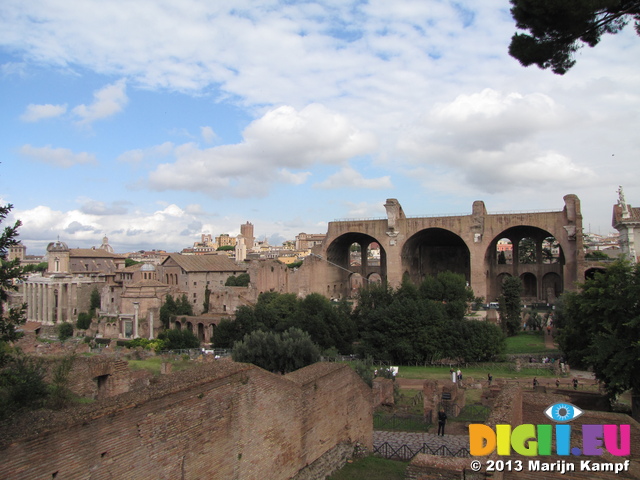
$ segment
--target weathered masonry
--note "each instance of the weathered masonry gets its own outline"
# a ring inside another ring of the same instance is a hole
[[[291,479],[322,478],[341,466],[353,452],[356,444],[371,449],[373,431],[371,389],[346,365],[318,363],[284,376],[275,375],[252,365],[221,360],[163,377],[146,389],[124,394],[71,410],[40,418],[36,412],[24,424],[4,431],[0,443],[0,479],[100,479],[123,478],[156,480],[161,479]]]
[[[397,199],[388,199],[385,205],[388,217],[383,219],[334,221],[330,223],[324,243],[314,248],[314,254],[305,261],[306,276],[310,279],[309,290],[335,298],[349,297],[363,282],[387,280],[392,286],[399,286],[404,275],[418,283],[426,276],[449,270],[464,275],[475,294],[493,302],[500,293],[504,276],[517,276],[523,280],[525,301],[552,303],[563,291],[575,289],[575,281],[583,279],[584,261],[580,201],[575,194],[564,196],[565,205],[562,211],[488,214],[483,201],[475,201],[470,215],[430,217],[407,217]],[[372,245],[379,246],[379,257],[374,260],[368,253]]]

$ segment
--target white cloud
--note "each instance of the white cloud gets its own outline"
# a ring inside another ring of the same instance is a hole
[[[365,218],[384,217],[386,212],[382,203],[354,202],[345,202],[344,205],[347,209],[347,217],[356,219]]]
[[[165,157],[171,155],[174,150],[174,144],[170,142],[166,142],[162,144],[144,149],[138,149],[127,151],[118,156],[116,160],[120,162],[136,164],[136,163],[140,163],[147,159],[152,159]]]
[[[43,105],[29,104],[25,112],[21,115],[20,119],[26,122],[35,122],[44,119],[57,117],[66,113],[67,109],[67,104],[59,105],[45,104]]]
[[[68,168],[75,165],[88,164],[98,164],[94,155],[85,152],[75,153],[69,149],[63,148],[54,148],[49,145],[42,147],[36,147],[26,144],[20,148],[19,153],[24,156],[34,159],[43,163],[63,168]]]
[[[80,77],[127,78],[96,92],[94,101],[65,99],[69,105],[79,105],[72,113],[82,126],[124,110],[128,88],[151,91],[158,102],[169,101],[175,123],[158,134],[156,122],[145,123],[122,114],[123,127],[137,132],[138,146],[117,138],[94,138],[97,153],[102,140],[106,151],[123,151],[118,161],[136,163],[136,169],[153,168],[147,180],[153,190],[133,201],[154,201],[180,195],[185,204],[204,203],[200,194],[241,197],[266,195],[281,185],[283,194],[312,180],[326,187],[349,183],[365,188],[388,184],[402,191],[418,182],[430,187],[412,198],[424,197],[426,205],[442,196],[494,195],[507,204],[525,189],[538,189],[530,203],[579,187],[588,195],[606,191],[605,184],[618,185],[620,171],[628,178],[637,177],[640,74],[633,60],[640,56],[640,45],[631,25],[620,35],[607,35],[596,48],[580,50],[577,67],[563,78],[534,68],[523,69],[507,53],[508,42],[516,27],[503,0],[444,2],[401,0],[394,2],[253,2],[237,0],[230,4],[184,0],[171,7],[149,0],[93,3],[53,0],[43,3],[5,0],[0,7],[0,47],[19,63],[2,65],[2,74],[27,76],[50,67]],[[221,138],[239,138],[236,119],[212,128],[205,114],[190,123],[182,119],[195,114],[177,109],[175,91],[202,97],[216,115],[215,101],[241,110],[243,118],[256,118],[235,144],[219,145]],[[167,142],[159,135],[178,132],[193,142],[180,145]],[[374,155],[376,178],[362,168],[361,155]],[[282,216],[310,217],[291,204]],[[315,188],[313,199],[326,198],[332,193]],[[20,104],[12,113],[14,121],[24,106]],[[103,208],[117,205],[107,198]],[[65,151],[73,164],[75,154]]]
[[[201,135],[203,139],[206,143],[212,143],[217,139],[217,135],[216,134],[212,128],[208,126],[205,126],[200,128],[201,131]]]
[[[451,188],[455,190],[461,181],[484,193],[515,191],[525,186],[564,188],[580,185],[595,178],[594,170],[580,164],[568,155],[546,147],[542,139],[552,131],[561,130],[575,119],[548,96],[540,93],[522,94],[515,92],[504,94],[491,89],[485,89],[479,92],[467,95],[460,95],[451,102],[436,104],[423,121],[408,131],[398,142],[398,147],[417,168],[409,168],[415,178],[421,178],[425,184],[444,190],[449,183],[443,180],[451,172]]]
[[[178,251],[193,244],[199,237],[200,231],[225,232],[232,225],[238,228],[239,223],[226,225],[215,225],[203,220],[208,215],[193,206],[183,209],[175,204],[170,204],[159,210],[149,212],[131,209],[116,215],[109,215],[102,211],[90,211],[86,205],[98,205],[103,202],[82,198],[84,204],[80,210],[59,211],[43,206],[22,210],[14,210],[11,216],[21,219],[20,237],[26,240],[29,249],[36,249],[42,253],[48,243],[58,238],[66,243],[72,248],[89,248],[101,244],[103,235],[107,235],[110,243],[117,252],[133,251],[143,246],[149,249],[166,249],[170,251]]]
[[[126,94],[126,84],[124,80],[119,81],[94,92],[94,102],[88,106],[83,104],[77,106],[72,111],[79,119],[78,124],[83,125],[89,125],[95,121],[110,117],[122,111],[128,102],[128,98]]]
[[[175,148],[176,162],[161,164],[149,177],[150,186],[157,190],[178,190],[201,191],[214,196],[230,193],[241,197],[265,195],[269,190],[271,183],[280,182],[300,185],[310,173],[293,171],[308,168],[316,164],[338,164],[346,162],[350,158],[372,152],[376,146],[375,138],[370,134],[360,131],[351,124],[348,119],[317,104],[312,104],[299,111],[289,106],[283,106],[269,111],[262,117],[251,123],[243,132],[244,140],[240,144],[218,146],[201,150],[196,144],[190,143]]]
[[[349,166],[341,169],[341,170],[330,176],[325,181],[314,184],[314,187],[326,189],[348,188],[367,189],[387,189],[394,188],[389,175],[377,178],[367,179],[363,177],[361,173]]]

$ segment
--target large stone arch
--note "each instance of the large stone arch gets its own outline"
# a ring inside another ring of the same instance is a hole
[[[335,238],[326,249],[326,259],[331,267],[327,280],[326,291],[329,297],[334,298],[351,297],[356,292],[352,288],[352,278],[354,274],[359,275],[365,283],[373,274],[377,274],[383,282],[387,280],[387,254],[380,241],[374,237],[365,233],[357,232],[349,232]],[[373,243],[380,245],[380,257],[379,262],[370,262],[367,253],[368,247]],[[360,265],[351,265],[351,253],[350,249],[353,244],[358,244],[360,248]]]
[[[443,271],[449,271],[464,275],[466,280],[470,282],[470,251],[463,239],[458,235],[448,230],[440,228],[429,228],[420,231],[411,236],[404,244],[402,248],[401,258],[403,270],[408,273],[409,277],[414,283],[418,284],[427,276],[434,276]]]
[[[487,298],[497,298],[501,293],[501,283],[500,279],[505,273],[523,279],[523,290],[522,297],[529,302],[552,302],[563,290],[565,271],[565,260],[564,249],[560,240],[548,231],[539,227],[530,225],[518,225],[500,232],[494,236],[485,253],[485,266],[487,273]],[[511,240],[513,261],[509,264],[499,264],[497,254],[497,242],[503,239]],[[551,259],[543,253],[543,246],[547,246],[550,236],[557,241],[557,251]],[[530,240],[529,246],[534,250],[525,255],[518,250],[525,247],[525,239]]]
[[[592,267],[585,269],[584,276],[584,280],[586,280],[594,278],[597,273],[605,273],[606,269],[605,267],[597,266],[593,267]]]

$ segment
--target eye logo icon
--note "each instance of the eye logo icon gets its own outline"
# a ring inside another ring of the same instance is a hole
[[[544,412],[547,417],[556,422],[562,423],[569,422],[576,419],[582,415],[583,411],[578,407],[569,403],[560,402],[552,405],[547,408]]]

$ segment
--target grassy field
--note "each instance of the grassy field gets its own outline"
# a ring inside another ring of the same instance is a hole
[[[156,375],[160,374],[161,365],[165,360],[172,364],[172,371],[174,372],[184,370],[196,364],[189,360],[167,360],[163,357],[155,356],[142,360],[128,360],[129,366],[132,370],[147,370]]]
[[[515,336],[507,338],[505,354],[531,354],[548,353],[552,355],[558,351],[556,350],[550,350],[545,347],[545,341],[544,332],[540,331],[536,332],[520,332]]]
[[[359,459],[351,463],[347,463],[343,468],[334,474],[328,477],[328,480],[403,480],[405,472],[408,462],[395,461],[373,456],[369,456],[362,459]]]
[[[482,381],[486,379],[489,372],[493,375],[494,379],[501,378],[508,378],[512,379],[525,378],[529,378],[534,376],[543,377],[553,377],[554,375],[552,371],[544,369],[532,368],[525,368],[527,364],[524,364],[522,370],[517,373],[514,369],[514,365],[510,363],[489,363],[485,364],[479,364],[461,369],[464,378],[471,378]],[[450,374],[449,367],[432,367],[410,366],[403,366],[399,368],[398,377],[410,379],[450,379]]]

